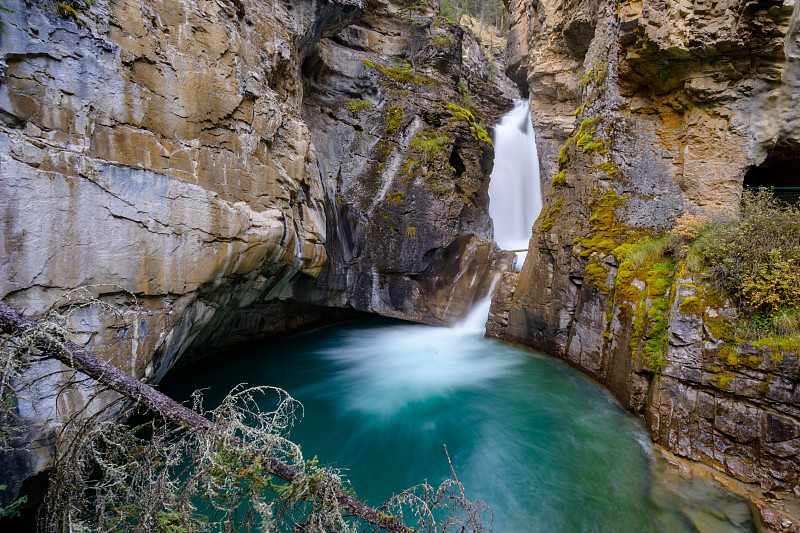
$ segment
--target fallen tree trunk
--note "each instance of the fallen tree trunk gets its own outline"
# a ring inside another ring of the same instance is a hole
[[[213,432],[216,426],[211,421],[146,384],[141,382],[67,339],[56,339],[44,332],[37,321],[21,314],[0,301],[0,333],[30,337],[37,348],[47,357],[56,359],[128,398],[137,404],[154,412],[168,421],[192,432]],[[384,530],[400,533],[407,533],[410,529],[394,518],[387,518],[374,508],[343,492],[338,484],[323,481],[317,485],[317,495],[321,498],[332,498],[353,515]],[[262,465],[268,473],[291,483],[302,481],[308,474],[267,453],[249,450],[246,442],[237,442],[243,450],[254,452],[261,457]]]

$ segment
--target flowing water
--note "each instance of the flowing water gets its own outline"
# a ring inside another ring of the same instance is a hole
[[[175,380],[166,379],[161,389],[176,398],[188,398],[191,389],[206,388],[206,406],[212,405],[239,382],[282,387],[303,403],[305,415],[292,434],[308,458],[318,455],[322,462],[344,468],[359,496],[375,506],[399,491],[428,479],[433,485],[452,475],[442,446],[446,443],[459,479],[465,484],[468,498],[483,500],[493,509],[495,533],[556,532],[724,532],[753,530],[748,506],[713,486],[654,477],[650,442],[639,420],[623,412],[604,390],[574,370],[544,356],[482,337],[483,308],[457,327],[449,329],[374,319],[325,328],[294,337],[231,353],[199,366],[181,370]]]
[[[452,474],[442,445],[446,445],[468,498],[486,501],[495,515],[493,530],[498,533],[558,532],[689,532],[718,533],[755,531],[748,504],[711,484],[667,475],[654,461],[650,440],[639,420],[623,412],[601,387],[559,362],[482,336],[489,305],[488,298],[452,329],[373,319],[332,327],[229,354],[204,365],[181,369],[179,378],[164,381],[161,389],[176,398],[187,398],[194,388],[206,388],[206,405],[215,404],[240,381],[283,388],[304,404],[305,419],[294,429],[293,440],[302,443],[305,457],[318,456],[325,463],[345,469],[360,498],[375,506],[404,489],[426,480],[435,485]],[[506,250],[527,248],[531,228],[542,206],[535,138],[526,102],[520,100],[495,128],[496,159],[490,187],[491,209],[497,243]]]
[[[514,109],[504,116],[495,127],[494,138],[495,152],[494,167],[491,177],[489,189],[490,202],[489,211],[494,223],[494,237],[500,248],[507,250],[527,249],[532,227],[542,208],[542,201],[539,164],[535,141],[535,135],[530,120],[528,103],[524,100],[516,100]],[[518,264],[520,268],[526,252],[518,254]]]

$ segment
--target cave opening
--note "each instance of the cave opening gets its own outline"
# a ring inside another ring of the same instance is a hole
[[[744,189],[753,191],[768,190],[778,199],[789,204],[800,205],[800,149],[793,147],[784,147],[776,146],[768,155],[762,164],[750,168],[745,175],[743,185]]]

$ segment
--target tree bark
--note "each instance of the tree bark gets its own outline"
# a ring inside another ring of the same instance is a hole
[[[0,301],[0,333],[15,335],[32,335],[34,344],[45,356],[56,359],[130,399],[139,405],[156,412],[166,420],[193,432],[213,432],[215,428],[213,422],[96,356],[67,339],[55,340],[43,332],[37,321],[21,314]],[[319,497],[333,497],[353,515],[388,531],[399,533],[406,533],[410,530],[403,523],[390,519],[383,519],[377,510],[355,498],[342,492],[337,484],[324,482],[316,486]],[[302,480],[307,474],[270,454],[254,450],[262,459],[262,464],[269,473],[290,483]],[[241,449],[248,449],[247,443],[239,442]]]

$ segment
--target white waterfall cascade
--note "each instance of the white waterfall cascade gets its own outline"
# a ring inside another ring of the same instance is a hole
[[[501,119],[495,128],[494,137],[495,159],[489,187],[490,204],[489,212],[494,224],[494,240],[504,250],[527,249],[532,227],[542,208],[542,199],[538,156],[535,139],[535,135],[530,119],[529,103],[525,100],[515,100],[515,107]],[[518,252],[515,269],[520,270],[527,252]]]

